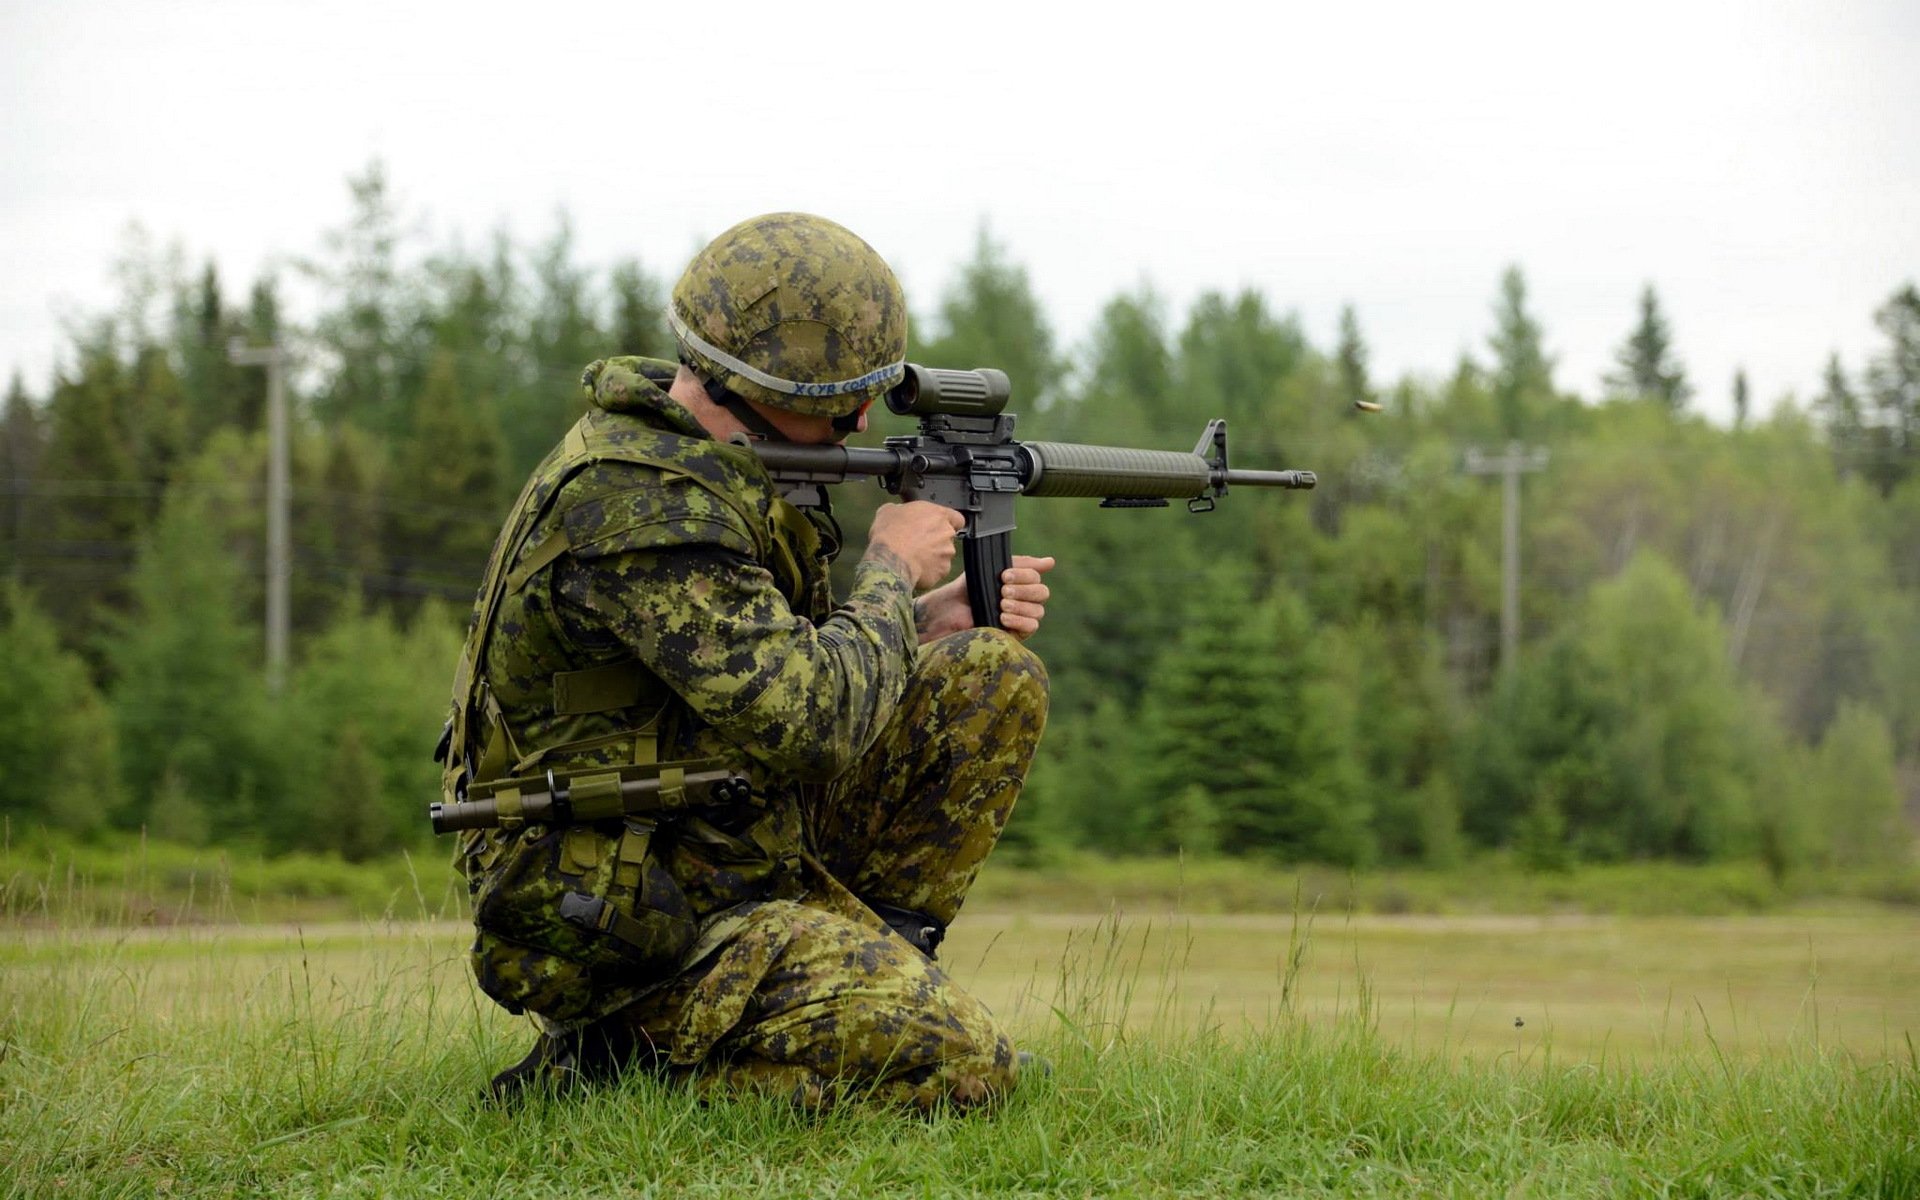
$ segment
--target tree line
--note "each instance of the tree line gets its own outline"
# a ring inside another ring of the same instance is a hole
[[[1017,545],[1060,557],[1049,624],[1036,642],[1055,681],[1051,728],[1008,840],[1017,854],[1074,846],[1116,853],[1234,854],[1340,863],[1431,862],[1500,850],[1543,868],[1584,860],[1757,857],[1774,870],[1905,860],[1914,835],[1901,807],[1920,786],[1920,295],[1902,284],[1873,315],[1882,343],[1866,363],[1828,362],[1820,394],[1755,417],[1737,376],[1731,428],[1698,417],[1678,343],[1651,285],[1625,320],[1615,369],[1593,397],[1562,388],[1519,269],[1497,281],[1486,342],[1441,379],[1376,380],[1356,311],[1345,310],[1335,346],[1317,347],[1259,291],[1208,293],[1181,315],[1146,287],[1111,299],[1083,345],[1062,348],[1021,266],[983,232],[976,253],[914,329],[917,362],[1004,368],[1015,382],[1020,437],[1185,449],[1208,417],[1227,417],[1236,464],[1312,467],[1322,482],[1313,493],[1234,492],[1208,514],[1023,501]],[[578,263],[564,219],[544,242],[422,245],[375,167],[351,181],[349,214],[289,280],[263,279],[234,301],[216,271],[149,254],[127,263],[124,304],[81,328],[43,395],[13,379],[0,428],[0,761],[0,813],[78,834],[140,828],[171,839],[370,856],[427,841],[422,813],[438,782],[427,754],[438,732],[465,611],[503,512],[525,474],[580,413],[579,368],[609,352],[670,356],[663,278],[631,260],[599,271]],[[271,695],[261,672],[265,380],[227,356],[234,337],[295,352],[293,675]],[[1547,467],[1523,481],[1519,655],[1500,662],[1502,487],[1461,467],[1466,452],[1517,443],[1547,451]],[[861,531],[878,490],[843,488],[837,502],[849,533]],[[280,298],[288,281],[316,296],[311,320],[289,321]]]

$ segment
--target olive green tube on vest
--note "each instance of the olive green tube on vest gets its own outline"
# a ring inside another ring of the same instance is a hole
[[[571,780],[550,774],[536,780],[516,781],[530,786],[504,788],[469,799],[431,803],[430,818],[435,834],[471,829],[510,827],[528,823],[565,824],[710,805],[738,806],[751,799],[751,782],[734,770],[679,771],[668,765],[661,776],[622,779],[616,770]]]

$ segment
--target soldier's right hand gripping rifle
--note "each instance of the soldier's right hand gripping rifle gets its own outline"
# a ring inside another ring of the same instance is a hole
[[[947,370],[907,364],[905,378],[887,393],[886,404],[893,413],[921,419],[917,435],[888,437],[881,449],[739,439],[757,454],[791,502],[802,508],[827,507],[821,487],[869,476],[903,499],[932,501],[963,513],[962,552],[970,605],[976,626],[999,626],[1001,574],[1010,566],[1015,496],[1099,498],[1103,507],[1164,507],[1172,499],[1185,499],[1191,512],[1211,511],[1231,485],[1304,489],[1315,487],[1315,473],[1304,470],[1246,470],[1227,467],[1226,420],[1209,421],[1192,453],[1012,439],[1016,417],[1004,411],[1012,393],[1007,375],[997,369]]]

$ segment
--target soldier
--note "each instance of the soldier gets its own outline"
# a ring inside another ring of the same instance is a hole
[[[826,571],[840,544],[832,517],[788,505],[740,437],[826,444],[865,427],[867,408],[902,376],[907,322],[903,290],[880,255],[845,228],[816,216],[781,212],[744,221],[701,250],[675,286],[669,315],[681,361],[608,358],[585,369],[589,410],[533,474],[497,540],[462,657],[444,752],[446,793],[552,770],[571,780],[576,807],[636,772],[657,774],[666,803],[657,815],[468,831],[461,846],[478,926],[472,961],[482,989],[513,1011],[537,1015],[545,1031],[527,1058],[493,1079],[492,1094],[509,1101],[531,1082],[609,1078],[636,1061],[702,1088],[766,1088],[813,1106],[850,1094],[921,1107],[982,1104],[1014,1086],[1021,1060],[993,1015],[935,965],[936,950],[1012,810],[1045,721],[1047,685],[1042,663],[1021,644],[1043,619],[1051,559],[1018,557],[1003,578],[1002,629],[974,628],[962,578],[945,583],[961,515],[926,501],[886,505],[876,515],[849,594],[835,606]],[[688,770],[724,762],[752,778],[751,799],[672,806]]]

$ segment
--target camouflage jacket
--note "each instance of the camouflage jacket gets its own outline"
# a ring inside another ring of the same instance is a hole
[[[591,408],[533,474],[494,552],[514,556],[477,671],[513,739],[508,774],[634,759],[630,732],[655,720],[660,759],[720,757],[751,766],[757,789],[779,815],[780,841],[800,847],[799,785],[830,780],[845,772],[878,735],[899,699],[917,647],[910,584],[886,565],[862,561],[846,601],[833,607],[826,569],[837,547],[780,496],[751,451],[716,441],[665,393],[675,364],[625,357],[596,362],[585,377]],[[526,537],[513,537],[527,514],[543,512]],[[648,461],[615,461],[608,452]]]

